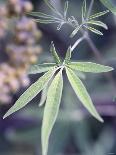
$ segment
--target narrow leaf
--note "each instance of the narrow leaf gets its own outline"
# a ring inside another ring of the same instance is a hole
[[[66,19],[68,9],[69,3],[70,2],[66,1],[64,7],[64,16]]]
[[[43,63],[45,64],[32,65],[29,70],[28,73],[29,74],[34,74],[46,72],[54,68],[55,68],[56,64],[54,63]]]
[[[57,53],[53,42],[51,42],[51,46],[50,50],[53,56],[56,63],[59,64],[61,63],[61,61]]]
[[[84,72],[99,73],[112,71],[114,69],[111,67],[102,65],[90,62],[72,62],[69,64],[67,65],[72,69]]]
[[[47,155],[47,154],[49,139],[51,132],[57,117],[58,113],[61,100],[63,86],[63,82],[61,70],[56,76],[52,82],[50,86],[47,94],[47,98],[45,106],[43,119],[42,128],[42,155]]]
[[[43,106],[46,100],[47,96],[48,88],[48,84],[47,84],[42,91],[40,103],[39,102],[39,107]]]
[[[85,27],[92,32],[99,35],[103,35],[103,33],[96,29],[92,27],[88,26],[83,25],[85,26],[83,27]]]
[[[73,38],[78,32],[82,26],[83,25],[81,25],[77,26],[77,28],[71,33],[70,37]]]
[[[46,24],[57,23],[61,22],[59,20],[51,19],[32,19],[36,22],[40,22],[38,23]]]
[[[86,16],[87,7],[86,4],[86,0],[83,1],[82,10],[82,19],[83,21]]]
[[[39,93],[44,87],[48,82],[53,75],[54,74],[54,70],[50,70],[41,77],[33,84],[24,92],[16,102],[8,111],[4,116],[3,118],[5,118],[12,114],[13,113],[19,110],[25,106]]]
[[[98,113],[95,108],[89,95],[85,87],[82,82],[76,75],[72,70],[67,68],[66,71],[67,76],[70,83],[76,94],[79,99],[83,104],[86,108],[92,115],[93,116],[101,122],[103,122],[103,120]]]
[[[114,2],[110,0],[100,0],[104,6],[106,6],[110,11],[116,15],[116,6],[115,2]]]
[[[36,17],[49,19],[54,19],[55,17],[51,15],[46,14],[41,12],[31,12],[26,14]]]
[[[85,23],[90,24],[100,26],[107,30],[108,28],[106,24],[100,21],[97,21],[92,20],[88,21]]]
[[[104,11],[94,14],[90,16],[89,15],[89,20],[96,18],[97,18],[106,14],[109,13],[109,10],[105,10],[107,11]]]
[[[71,46],[70,46],[67,51],[66,53],[65,62],[65,63],[69,63],[71,58],[71,54],[72,50],[71,52]]]

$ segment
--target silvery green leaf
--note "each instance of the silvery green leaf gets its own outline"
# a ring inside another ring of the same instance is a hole
[[[5,118],[12,114],[13,113],[19,110],[25,106],[39,93],[49,81],[53,75],[55,71],[56,70],[50,70],[41,77],[33,84],[22,94],[16,102],[8,111],[4,116],[3,118]]]
[[[84,72],[99,73],[112,71],[114,69],[111,67],[102,65],[90,62],[72,62],[69,64],[67,65],[72,69]]]
[[[116,15],[116,4],[111,0],[100,0],[103,4],[105,6],[113,13]]]
[[[83,0],[82,11],[82,19],[83,21],[86,16],[87,7],[86,4],[86,0]]]
[[[26,14],[36,17],[49,19],[54,19],[55,17],[51,15],[46,14],[41,12],[31,12]]]
[[[47,154],[49,139],[51,132],[57,117],[58,113],[61,100],[63,86],[63,82],[62,73],[60,70],[59,72],[55,77],[52,82],[48,90],[46,103],[45,106],[43,119],[42,128],[42,155],[47,155]]]
[[[78,32],[82,26],[83,25],[79,25],[79,27],[78,25],[72,33],[71,33],[70,37],[73,38]]]
[[[66,19],[68,9],[69,3],[70,2],[66,1],[64,7],[64,16]]]
[[[96,18],[97,18],[106,14],[109,13],[109,10],[105,10],[107,11],[104,11],[94,14],[90,16],[89,15],[89,20]]]
[[[92,115],[93,116],[98,120],[101,122],[103,122],[103,120],[98,113],[95,108],[89,95],[85,87],[82,82],[71,69],[67,68],[66,69],[66,73],[69,81],[76,94],[79,99],[83,104],[86,108]]]
[[[59,23],[61,21],[54,19],[32,19],[36,22],[38,22],[44,24],[48,24],[55,23]]]
[[[71,52],[71,47],[70,45],[66,53],[65,59],[65,63],[69,63],[71,58],[71,54],[72,50]]]
[[[85,26],[83,27],[85,27],[92,32],[99,35],[103,35],[103,33],[96,29],[92,27],[88,26],[83,25]]]
[[[57,53],[53,42],[51,42],[51,46],[50,50],[53,56],[56,63],[58,64],[62,63],[61,62],[60,58]]]
[[[51,69],[55,68],[56,64],[54,63],[43,63],[45,64],[32,65],[28,71],[28,74],[34,74],[46,72],[50,70]]]
[[[88,24],[90,24],[100,26],[107,30],[108,28],[106,24],[100,21],[91,20],[86,22]]]

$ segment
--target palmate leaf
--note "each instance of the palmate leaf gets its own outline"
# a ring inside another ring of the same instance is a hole
[[[46,72],[54,68],[55,68],[56,64],[54,63],[45,63],[43,64],[33,65],[29,68],[28,73],[29,74],[34,74]]]
[[[90,62],[72,62],[69,64],[67,65],[72,69],[84,72],[99,73],[112,71],[114,69],[111,67],[102,65]]]
[[[100,0],[104,6],[106,6],[110,11],[116,15],[116,4],[114,4],[112,0]]]
[[[71,69],[67,68],[66,69],[66,73],[69,81],[76,94],[79,99],[83,104],[86,108],[92,115],[93,116],[101,122],[103,122],[103,120],[98,113],[95,108],[89,95],[85,87],[82,82]]]
[[[5,118],[12,114],[13,113],[19,110],[28,104],[37,94],[41,91],[51,78],[53,75],[55,71],[56,70],[50,70],[41,77],[33,84],[24,92],[16,102],[8,111],[4,116],[3,118]]]
[[[107,30],[108,28],[106,24],[100,21],[91,20],[86,22],[88,24],[96,25],[102,27]]]
[[[88,17],[90,18],[88,18],[89,20],[100,17],[110,12],[108,11],[110,10],[106,10],[106,11],[99,12]]]
[[[47,154],[49,138],[51,133],[51,131],[53,127],[57,117],[58,113],[61,100],[63,85],[62,73],[60,70],[59,72],[55,77],[52,82],[48,90],[46,103],[45,106],[43,119],[42,128],[42,155],[46,155]]]

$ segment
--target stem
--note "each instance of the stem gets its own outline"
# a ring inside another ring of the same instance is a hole
[[[85,38],[85,36],[83,36],[77,40],[71,48],[72,53],[73,51],[76,47],[77,47],[79,43],[83,41]]]

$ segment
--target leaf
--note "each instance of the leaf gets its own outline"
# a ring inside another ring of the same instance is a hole
[[[63,82],[61,70],[55,77],[50,86],[47,94],[47,98],[45,106],[43,119],[42,128],[42,153],[43,151],[42,155],[46,155],[47,154],[49,139],[51,132],[57,117],[58,113],[61,100],[63,86]]]
[[[39,93],[44,87],[48,82],[53,75],[55,71],[54,70],[50,70],[41,77],[33,84],[24,92],[16,102],[8,111],[4,116],[3,119],[7,117],[13,113],[19,110],[25,106]]]
[[[116,15],[116,6],[113,2],[112,0],[100,0],[104,6],[106,6],[110,11]]]
[[[55,68],[56,64],[54,63],[43,63],[45,64],[32,65],[29,70],[28,73],[29,74],[34,74],[46,72],[50,70],[51,69]]]
[[[70,62],[71,56],[71,51],[72,53],[71,48],[71,46],[70,46],[67,51],[66,53],[65,62],[66,64]]]
[[[67,65],[72,69],[84,72],[99,73],[112,71],[114,69],[111,67],[102,65],[90,62],[72,62],[69,64]]]
[[[68,9],[69,3],[70,2],[66,1],[64,7],[64,16],[66,19]]]
[[[80,26],[77,26],[75,30],[71,33],[70,37],[73,38],[78,32],[82,26],[83,25],[78,25]]]
[[[48,84],[47,84],[42,91],[40,103],[39,102],[39,107],[43,106],[46,100],[47,96],[48,88]]]
[[[104,11],[94,14],[90,16],[89,15],[89,20],[96,18],[97,18],[106,14],[109,13],[109,10],[105,10],[107,11]]]
[[[87,24],[91,24],[95,25],[100,26],[107,30],[108,28],[106,24],[100,21],[97,21],[91,20],[86,22]]]
[[[61,22],[59,20],[51,19],[32,19],[36,22],[40,22],[38,23],[46,24],[57,23]]]
[[[101,122],[103,122],[103,120],[98,113],[95,108],[89,95],[85,87],[82,82],[71,69],[66,68],[66,73],[69,81],[76,94],[79,99],[83,104],[86,108],[92,115],[93,116]]]
[[[50,50],[53,56],[56,63],[59,64],[61,63],[61,61],[57,53],[53,42],[51,42],[51,46]]]
[[[89,26],[85,26],[84,24],[84,28],[85,27],[92,32],[99,35],[103,35],[103,33],[96,29]]]
[[[86,4],[86,0],[83,1],[82,10],[82,19],[83,21],[86,16],[87,7]]]
[[[74,73],[81,79],[85,80],[86,78],[86,76],[83,72],[77,71]]]
[[[55,17],[41,12],[29,12],[31,13],[26,13],[29,15],[41,18],[52,19],[56,18]]]

